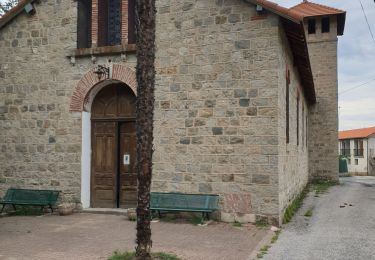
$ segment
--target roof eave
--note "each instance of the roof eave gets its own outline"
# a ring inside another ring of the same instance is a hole
[[[38,1],[39,0],[22,0],[14,7],[6,13],[0,18],[0,29],[1,29],[12,20],[17,16],[24,11],[24,7],[28,4]]]

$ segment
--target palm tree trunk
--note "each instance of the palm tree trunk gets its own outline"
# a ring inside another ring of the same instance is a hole
[[[138,84],[137,91],[137,116],[136,120],[137,142],[137,154],[138,194],[137,217],[137,242],[136,255],[138,259],[151,259],[150,253],[152,244],[151,237],[151,226],[150,228],[151,213],[149,208],[150,200],[150,190],[152,174],[153,135],[154,92],[155,78],[155,17],[156,13],[155,4],[155,0],[136,0],[136,21],[137,43],[137,80]]]

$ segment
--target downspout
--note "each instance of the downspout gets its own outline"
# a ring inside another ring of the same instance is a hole
[[[366,155],[367,159],[366,157],[367,163],[367,177],[369,174],[369,152],[368,154],[369,148],[369,140],[367,137],[367,157]]]

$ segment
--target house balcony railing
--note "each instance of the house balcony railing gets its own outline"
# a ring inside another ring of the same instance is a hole
[[[354,156],[359,156],[363,157],[363,149],[354,149]]]
[[[340,154],[344,156],[350,156],[351,155],[350,150],[351,149],[341,149]]]

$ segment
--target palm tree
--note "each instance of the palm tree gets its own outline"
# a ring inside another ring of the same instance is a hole
[[[155,4],[155,0],[136,0],[136,7],[137,59],[137,80],[138,84],[137,91],[137,114],[136,118],[137,152],[138,195],[137,216],[137,242],[136,253],[137,259],[151,259],[150,253],[152,244],[151,237],[151,226],[150,228],[151,213],[149,208],[150,198],[150,191],[152,172],[153,136],[154,91],[155,79],[155,17],[156,13]]]

